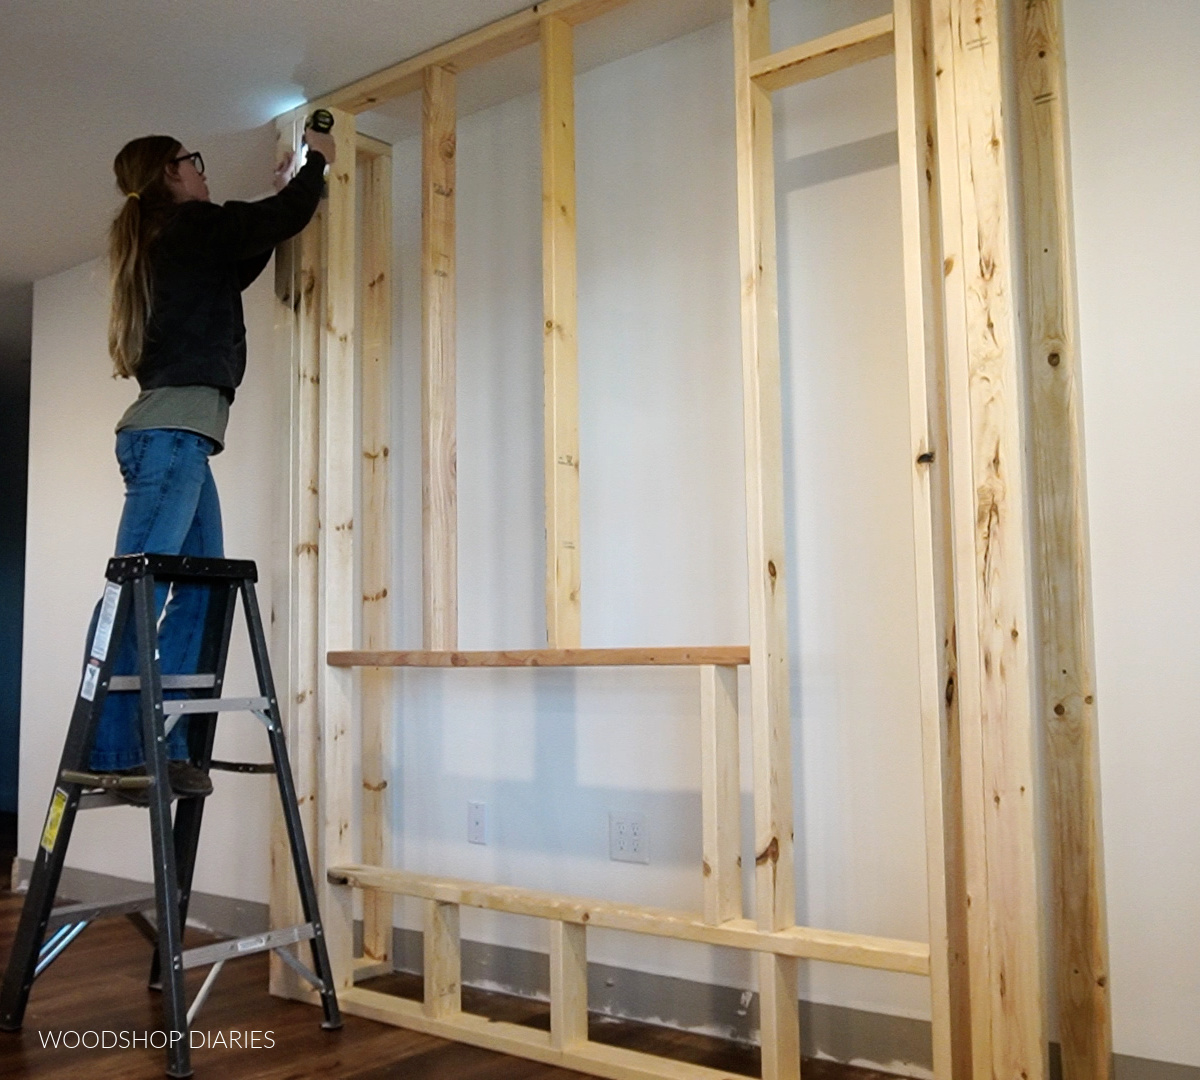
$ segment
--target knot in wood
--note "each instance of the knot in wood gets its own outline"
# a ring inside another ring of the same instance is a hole
[[[777,864],[779,856],[779,842],[777,837],[773,837],[765,850],[756,856],[756,866],[761,866],[769,863],[773,865]]]

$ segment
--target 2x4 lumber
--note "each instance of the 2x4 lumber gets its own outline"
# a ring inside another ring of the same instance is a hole
[[[356,135],[356,149],[360,159],[364,156],[371,158],[382,156],[391,157],[392,151],[392,145],[382,140],[358,131]]]
[[[446,1018],[461,1012],[461,957],[460,910],[458,905],[428,898],[424,903],[423,940],[424,1013],[433,1018]]]
[[[456,649],[457,642],[456,329],[456,220],[455,197],[456,173],[456,75],[444,67],[430,67],[424,74],[422,131],[422,391],[423,644],[428,649]]]
[[[888,54],[893,51],[893,15],[888,14],[761,58],[752,63],[750,73],[756,85],[767,91],[774,91],[835,72]]]
[[[318,812],[318,685],[320,676],[319,611],[320,354],[324,309],[323,255],[326,211],[323,202],[304,232],[276,250],[277,342],[281,361],[285,363],[289,381],[289,485],[287,495],[287,542],[283,580],[287,581],[286,617],[275,621],[281,633],[275,637],[273,653],[287,665],[282,715],[303,831],[312,861],[318,865],[321,841]],[[304,921],[292,865],[286,829],[277,804],[272,807],[270,908],[273,926],[295,925]],[[308,999],[312,988],[272,953],[270,991],[279,996]],[[300,151],[302,121],[292,120],[278,124],[279,157]]]
[[[551,1045],[556,1049],[565,1049],[587,1042],[588,1037],[587,999],[588,1001],[586,926],[554,921],[549,926],[550,936]]]
[[[1027,596],[1028,566],[1019,333],[1014,305],[1018,273],[1011,234],[1010,157],[1004,113],[1000,0],[933,0],[943,237],[956,574],[956,607],[964,786],[965,864],[969,898],[973,1067],[975,1077],[1009,1076],[1043,1080],[1047,1073],[1035,807],[1034,738],[1030,657],[1031,623]]]
[[[740,795],[737,667],[706,665],[700,669],[701,758],[702,864],[704,887],[704,915],[707,922],[715,924],[743,916],[740,844]]]
[[[340,995],[339,1002],[344,1012],[438,1037],[466,1043],[495,1051],[614,1080],[745,1080],[737,1075],[622,1048],[588,1042],[560,1049],[552,1046],[548,1033],[510,1022],[495,1021],[465,1012],[445,1019],[426,1017],[419,1003],[359,987]]]
[[[1049,823],[1052,934],[1055,942],[1059,1037],[1064,1080],[1109,1080],[1112,1070],[1112,1030],[1101,828],[1094,654],[1082,431],[1082,411],[1071,194],[1065,118],[1065,80],[1060,0],[1030,0],[1016,7],[1017,118],[1021,146],[1026,305],[1026,380],[1029,396],[1038,627],[1039,707]]]
[[[760,1020],[761,1068],[763,1080],[800,1080],[800,1035],[798,1017],[799,975],[797,962],[794,958],[773,954],[760,954],[756,959],[759,995]]]
[[[920,975],[929,974],[929,947],[924,943],[795,926],[779,931],[763,930],[750,919],[736,919],[712,926],[699,914],[569,896],[530,889],[433,876],[380,867],[349,864],[328,868],[329,876],[354,888],[377,889],[401,895],[570,923],[770,953],[789,959],[808,959]]]
[[[897,0],[894,7],[898,126],[909,381],[910,451],[913,508],[927,884],[931,953],[931,991],[934,1076],[942,1080],[971,1075],[970,998],[963,857],[961,763],[958,729],[957,663],[954,628],[952,548],[944,350],[942,346],[941,249],[937,204],[937,145],[934,121],[932,44],[925,0]]]
[[[546,17],[541,22],[541,96],[544,358],[544,433],[546,545],[546,605],[547,643],[550,648],[578,648],[581,636],[578,395],[575,132],[573,36],[572,26],[559,17]]]
[[[330,665],[341,666],[476,668],[497,667],[673,666],[744,665],[750,662],[750,650],[740,646],[719,647],[607,648],[481,651],[368,651],[362,650],[329,652],[327,660]]]
[[[391,639],[391,546],[390,476],[392,296],[392,164],[389,147],[359,135],[357,141],[362,200],[361,309],[362,314],[361,387],[361,596],[361,631],[363,648],[378,649]],[[387,671],[367,668],[359,676],[362,741],[362,857],[366,862],[390,862],[390,807],[389,788],[391,679]],[[363,957],[374,962],[386,962],[391,955],[393,924],[391,897],[364,897],[363,916]]]
[[[461,72],[483,64],[538,41],[541,21],[553,17],[575,26],[627,4],[630,0],[544,0],[539,3],[347,85],[306,105],[305,113],[317,107],[338,108],[355,114],[372,109],[389,100],[420,90],[426,69],[443,66],[454,72]]]
[[[755,911],[759,928],[775,932],[795,923],[795,899],[787,607],[787,582],[783,495],[782,400],[779,341],[772,102],[769,91],[752,79],[752,66],[770,52],[769,4],[756,0],[733,0],[734,64],[743,383],[754,803]],[[763,1050],[763,1080],[792,1080],[799,1076],[798,1001],[789,995],[799,982],[794,959],[779,957],[759,959],[760,1015]]]
[[[329,170],[326,216],[324,315],[321,344],[320,533],[321,650],[353,647],[357,612],[355,569],[355,491],[359,454],[355,428],[357,267],[355,122],[353,116],[334,111],[337,161]],[[354,734],[354,673],[325,665],[320,668],[321,748],[320,799],[322,822],[321,858],[326,864],[343,861],[354,852],[356,836]],[[336,989],[353,985],[352,925],[353,911],[351,891],[326,884],[321,885],[320,908]]]
[[[751,692],[754,758],[756,891],[755,904],[759,924],[766,929],[780,929],[794,923],[794,867],[792,814],[786,560],[783,500],[782,399],[779,344],[772,105],[770,95],[750,79],[750,65],[768,49],[770,39],[768,5],[754,0],[734,0],[736,114],[748,560]]]

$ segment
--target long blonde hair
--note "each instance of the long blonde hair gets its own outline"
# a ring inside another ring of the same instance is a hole
[[[165,177],[166,168],[182,149],[180,141],[167,136],[155,135],[133,140],[124,146],[113,161],[118,189],[126,197],[109,230],[111,301],[109,332],[109,350],[114,366],[114,377],[132,377],[140,363],[152,301],[149,250],[160,234],[175,203]]]

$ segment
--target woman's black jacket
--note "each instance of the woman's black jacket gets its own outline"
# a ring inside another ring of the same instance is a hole
[[[143,390],[166,386],[205,385],[220,388],[231,402],[246,366],[246,337],[240,293],[264,270],[276,245],[301,231],[314,214],[322,193],[325,157],[310,150],[305,164],[287,186],[276,195],[256,202],[231,201],[221,205],[196,200],[180,204],[151,249],[151,314],[136,378]]]

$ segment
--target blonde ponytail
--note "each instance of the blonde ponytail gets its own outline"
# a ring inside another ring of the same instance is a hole
[[[165,180],[166,167],[183,147],[178,140],[165,136],[149,136],[129,142],[116,157],[114,166],[118,187],[126,197],[109,230],[111,301],[109,328],[109,350],[114,366],[114,377],[132,377],[141,360],[152,303],[149,252],[175,204]]]

